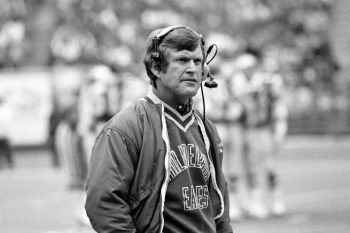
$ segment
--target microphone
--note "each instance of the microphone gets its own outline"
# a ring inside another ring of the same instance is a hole
[[[208,74],[208,75],[204,84],[204,86],[210,88],[214,88],[218,87],[218,83],[216,81],[215,83],[214,77],[210,74],[210,70]]]

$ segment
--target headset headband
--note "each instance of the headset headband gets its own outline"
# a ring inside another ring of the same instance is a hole
[[[180,29],[181,28],[186,29],[192,32],[197,35],[200,39],[201,40],[201,44],[204,46],[205,43],[203,38],[202,35],[197,33],[197,32],[190,28],[182,25],[173,25],[175,26],[171,26],[161,29],[161,31],[156,35],[152,37],[152,41],[154,48],[154,52],[152,52],[152,57],[154,58],[158,58],[159,56],[159,46],[161,42],[162,39],[172,31],[176,29]]]

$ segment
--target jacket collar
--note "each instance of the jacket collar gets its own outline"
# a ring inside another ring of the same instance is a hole
[[[164,102],[156,96],[152,90],[150,90],[147,95],[148,98],[155,104],[162,104],[165,108],[169,109],[173,112],[175,112],[179,114],[180,115],[178,112],[178,109],[175,109],[169,105]],[[185,115],[187,115],[191,112],[193,111],[193,100],[194,99],[190,98],[189,103],[189,108]]]

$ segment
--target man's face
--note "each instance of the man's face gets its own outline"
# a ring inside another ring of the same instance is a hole
[[[202,51],[200,45],[193,51],[184,50],[180,51],[177,51],[173,49],[168,49],[168,68],[164,71],[160,72],[160,76],[159,81],[157,84],[157,89],[165,95],[171,98],[179,100],[184,100],[190,97],[195,96],[199,88],[201,83],[202,69],[202,64],[203,58]]]

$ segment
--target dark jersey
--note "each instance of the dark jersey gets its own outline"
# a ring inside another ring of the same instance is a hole
[[[211,187],[210,176],[209,163],[203,138],[196,119],[192,111],[183,116],[179,114],[173,109],[165,105],[165,113],[166,121],[170,143],[170,150],[169,165],[170,173],[168,187],[165,200],[164,217],[165,223],[163,232],[166,233],[184,232],[189,233],[214,233],[216,230],[213,213],[212,204],[210,201],[209,191]]]

